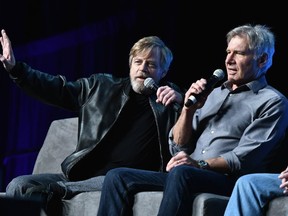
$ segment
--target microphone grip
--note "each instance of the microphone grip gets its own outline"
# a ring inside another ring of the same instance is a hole
[[[197,101],[196,97],[193,95],[191,95],[185,103],[185,106],[188,107],[189,107],[195,104]]]
[[[206,96],[209,94],[219,80],[223,78],[218,76],[212,75],[207,82],[205,89],[199,94],[189,96],[188,100],[185,102],[185,106],[188,107],[194,105],[201,97]],[[222,73],[221,74],[224,72],[221,70]]]
[[[188,100],[186,101],[184,105],[187,107],[188,107],[196,103],[200,99],[204,96],[206,97],[213,89],[217,82],[223,79],[225,75],[224,74],[223,70],[219,69],[216,69],[213,74],[209,79],[206,84],[206,86],[205,88],[200,94],[194,95],[189,96]]]
[[[145,87],[151,89],[156,92],[157,91],[159,87],[152,78],[149,77],[145,79],[144,84]],[[179,113],[180,112],[182,108],[181,105],[176,102],[173,102],[171,105],[175,111]]]

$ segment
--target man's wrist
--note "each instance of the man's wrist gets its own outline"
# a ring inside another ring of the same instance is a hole
[[[203,160],[198,160],[197,162],[200,169],[209,169],[209,165],[207,161]]]

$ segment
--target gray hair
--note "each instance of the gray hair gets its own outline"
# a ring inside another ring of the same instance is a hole
[[[247,25],[239,26],[237,27],[228,32],[226,36],[228,44],[232,38],[236,36],[245,37],[248,39],[248,45],[250,50],[254,52],[254,59],[257,59],[266,54],[267,56],[267,62],[266,64],[261,70],[262,73],[266,73],[268,69],[272,66],[272,61],[275,50],[275,37],[273,33],[274,32],[271,32],[270,28],[264,25],[256,25],[252,26],[251,24],[245,24]]]

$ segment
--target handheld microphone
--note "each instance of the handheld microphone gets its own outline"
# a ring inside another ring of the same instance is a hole
[[[151,89],[155,91],[157,91],[157,90],[159,87],[151,77],[149,77],[145,79],[144,82],[144,86],[147,88]],[[180,112],[181,108],[182,108],[177,102],[173,102],[172,104],[174,109],[176,112]]]
[[[157,90],[159,87],[151,77],[149,77],[145,79],[144,82],[144,86],[147,88],[151,89],[155,91],[157,91]]]
[[[203,91],[199,94],[192,94],[188,99],[185,104],[186,107],[189,107],[195,104],[201,97],[206,96],[207,96],[214,87],[218,81],[222,80],[225,76],[225,75],[222,69],[216,69],[213,74],[209,79],[207,82],[206,87],[205,85],[205,90]]]

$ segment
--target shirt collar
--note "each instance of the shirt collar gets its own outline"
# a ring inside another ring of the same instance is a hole
[[[265,75],[262,75],[257,79],[247,83],[243,85],[236,89],[247,89],[247,88],[251,90],[255,93],[256,93],[261,89],[268,85],[267,82]],[[231,91],[232,91],[231,86],[231,84],[228,80],[221,85],[221,89],[227,88],[228,89]]]

